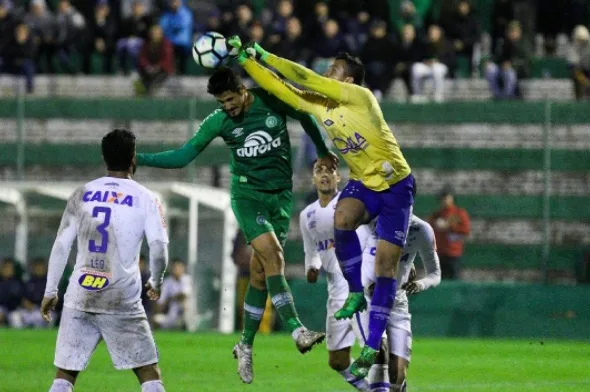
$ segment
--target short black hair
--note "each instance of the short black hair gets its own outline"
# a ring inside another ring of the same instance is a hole
[[[233,92],[237,92],[244,86],[242,81],[239,75],[237,74],[230,68],[222,66],[222,67],[217,68],[208,81],[207,92],[212,95],[216,96],[228,91]]]
[[[354,83],[361,86],[364,82],[365,76],[365,68],[362,62],[358,57],[354,56],[348,52],[341,52],[336,56],[335,60],[342,60],[346,62],[347,68],[346,72],[347,76],[353,77]]]
[[[108,170],[113,171],[128,171],[132,165],[135,154],[136,146],[136,138],[133,132],[123,129],[115,129],[102,138],[102,154]]]

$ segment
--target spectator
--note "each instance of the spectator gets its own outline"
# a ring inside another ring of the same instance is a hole
[[[590,94],[590,34],[587,27],[580,25],[575,27],[572,38],[572,43],[568,59],[576,100],[581,100]]]
[[[393,41],[387,34],[387,24],[382,20],[376,20],[371,25],[369,36],[361,52],[361,59],[365,65],[366,69],[366,84],[369,89],[372,90],[376,98],[380,101],[383,96],[387,94],[392,82],[394,75],[394,65],[395,45]]]
[[[45,0],[33,0],[30,4],[29,11],[25,16],[24,21],[30,29],[36,45],[36,50],[35,63],[39,68],[44,64],[43,70],[53,74],[55,70],[53,63],[53,58],[55,51],[56,20],[54,16],[47,8]]]
[[[244,300],[249,283],[250,277],[250,265],[252,254],[252,248],[246,242],[245,236],[242,231],[238,229],[234,242],[232,257],[237,269],[238,276],[236,284],[237,320],[236,328],[239,330],[243,329]],[[258,330],[262,333],[271,333],[273,316],[272,303],[269,298],[266,303],[266,308]]]
[[[288,20],[284,37],[273,47],[272,51],[278,55],[278,56],[286,58],[301,64],[306,65],[309,58],[309,51],[304,43],[304,39],[302,35],[302,27],[298,18],[293,17]]]
[[[454,52],[450,43],[444,36],[441,28],[436,25],[431,25],[428,31],[428,35],[424,51],[424,57],[422,61],[413,64],[412,68],[413,102],[423,102],[428,99],[422,94],[424,79],[432,79],[434,86],[433,92],[435,102],[442,102],[444,99],[444,88],[445,78],[448,73],[454,69]]]
[[[235,34],[239,35],[240,37],[244,37],[248,36],[250,26],[253,22],[253,14],[251,8],[244,4],[238,7],[235,12],[236,16],[233,27],[231,31]]]
[[[29,27],[24,24],[19,24],[13,33],[13,38],[5,49],[2,68],[2,72],[11,74],[24,76],[26,81],[26,91],[32,94],[34,87],[35,65],[34,61],[35,51],[35,44],[33,38],[30,33]]]
[[[293,16],[293,4],[291,0],[280,0],[277,5],[277,10],[272,22],[271,27],[271,34],[276,34],[280,37],[286,32],[287,24],[288,20]]]
[[[345,39],[347,44],[352,52],[356,53],[360,53],[367,40],[370,28],[370,21],[371,17],[369,13],[365,11],[360,11],[355,17],[345,18],[343,22],[345,23],[344,28],[346,32]]]
[[[414,64],[422,59],[424,55],[424,51],[423,46],[420,41],[416,38],[416,31],[414,26],[410,24],[407,24],[403,26],[401,33],[401,41],[397,43],[395,54],[395,76],[401,78],[406,86],[408,98],[414,95],[411,79],[411,71]]]
[[[457,3],[456,12],[450,19],[442,22],[442,26],[452,44],[453,44],[456,54],[463,56],[469,59],[469,71],[473,72],[473,56],[474,46],[480,37],[479,28],[476,16],[472,11],[471,5],[468,0],[461,0]]]
[[[174,71],[174,50],[171,43],[164,37],[162,28],[158,25],[154,25],[150,28],[149,39],[144,43],[139,56],[138,69],[141,78],[138,84],[136,84],[136,90],[139,95],[147,94],[152,95],[156,89],[162,85],[165,81]]]
[[[486,65],[486,78],[495,99],[511,99],[521,96],[518,86],[518,80],[521,78],[526,78],[530,72],[529,60],[531,56],[531,52],[526,44],[522,39],[520,24],[514,21],[509,24],[507,28],[506,38],[499,48],[499,52],[495,59],[495,63],[491,62]]]
[[[464,240],[470,234],[471,228],[470,219],[468,213],[463,209],[455,205],[453,191],[447,186],[439,196],[442,207],[429,218],[429,222],[434,229],[438,254],[440,258],[441,270],[443,279],[458,279],[460,274],[460,260],[464,251]]]
[[[184,262],[180,259],[176,259],[172,262],[170,275],[163,282],[160,299],[156,304],[156,312],[154,316],[154,324],[156,328],[173,329],[185,329],[186,325],[185,316],[186,312],[187,300],[192,294],[192,284],[191,277],[186,272]]]
[[[265,32],[263,27],[261,23],[257,22],[253,22],[250,26],[248,33],[248,40],[252,42],[257,42],[261,44],[263,46],[267,46],[265,40]]]
[[[18,328],[41,328],[49,326],[42,318],[39,309],[44,295],[47,279],[47,264],[45,259],[41,258],[35,258],[31,264],[30,273],[31,276],[25,284],[25,295],[20,309],[14,313],[13,322],[13,327]]]
[[[14,316],[11,314],[21,305],[25,292],[24,284],[21,279],[17,278],[15,273],[16,266],[14,261],[6,258],[0,266],[0,325],[7,324],[12,325]]]
[[[495,0],[494,3],[492,13],[492,19],[491,34],[492,40],[491,53],[496,53],[497,51],[498,43],[503,40],[507,28],[510,21],[514,20],[514,12],[512,0]]]
[[[422,32],[424,25],[424,20],[426,15],[430,9],[432,0],[402,0],[400,6],[398,15],[393,18],[397,28],[396,31],[401,31],[401,28],[406,24],[412,24],[418,32]]]
[[[341,35],[338,23],[334,19],[329,19],[324,26],[322,36],[314,40],[313,49],[313,53],[312,68],[319,73],[323,73],[327,70],[328,64],[338,53],[349,50],[348,49]]]
[[[60,0],[58,4],[58,11],[56,17],[57,24],[56,49],[60,63],[68,73],[74,73],[77,71],[72,61],[71,56],[80,49],[76,45],[86,25],[85,19],[71,4],[69,0]]]
[[[117,53],[120,67],[126,75],[129,72],[128,63],[129,56],[133,60],[134,68],[137,68],[137,59],[142,46],[148,36],[150,26],[153,24],[153,17],[146,12],[146,8],[144,4],[144,0],[133,0],[132,14],[122,22],[119,36],[120,38],[117,42]]]
[[[301,17],[304,22],[306,34],[305,33],[306,41],[306,45],[309,46],[313,44],[317,38],[323,35],[323,28],[329,19],[329,9],[328,4],[324,1],[320,1],[315,4],[313,13],[311,17],[306,15]]]
[[[121,7],[120,8],[120,19],[123,20],[132,18],[137,15],[135,8],[139,2],[142,6],[143,14],[153,14],[157,11],[154,3],[160,0],[120,0]]]
[[[115,22],[110,15],[110,8],[107,0],[98,0],[96,4],[94,15],[90,21],[87,33],[87,40],[86,47],[83,54],[83,72],[87,74],[91,73],[91,65],[93,54],[99,55],[102,61],[102,72],[108,74],[113,73],[113,58],[115,46],[116,33],[116,27]]]
[[[190,10],[182,4],[182,0],[169,0],[169,10],[162,15],[160,22],[164,35],[172,44],[174,48],[174,53],[177,55],[179,72],[184,75],[186,69],[186,62],[190,55],[193,42],[192,38],[193,22],[193,16]]]
[[[12,12],[11,8],[11,4],[9,0],[0,0],[0,61],[5,55],[5,51],[7,47],[11,42],[14,34],[14,30],[19,23],[17,19]],[[0,63],[1,66],[1,60]]]

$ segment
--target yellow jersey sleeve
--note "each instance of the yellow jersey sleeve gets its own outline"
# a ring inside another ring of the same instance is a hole
[[[307,68],[297,63],[277,56],[273,54],[269,54],[265,61],[266,63],[274,68],[287,79],[306,88],[323,95],[330,99],[342,104],[348,104],[361,107],[365,107],[370,103],[364,88],[355,84],[343,82],[322,76]]]
[[[299,111],[312,114],[318,113],[321,109],[326,107],[327,103],[327,99],[321,95],[313,92],[301,90],[282,80],[274,73],[254,60],[248,58],[242,65],[246,71],[258,85],[290,106]]]

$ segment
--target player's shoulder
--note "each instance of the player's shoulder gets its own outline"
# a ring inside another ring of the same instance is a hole
[[[417,235],[419,237],[429,242],[434,239],[434,231],[431,225],[426,221],[414,215],[411,222],[410,231],[414,231]]]
[[[228,117],[227,113],[223,110],[220,108],[213,110],[202,122],[201,124],[208,124],[223,123]]]
[[[305,219],[309,219],[315,212],[319,205],[319,200],[317,200],[313,202],[304,207],[304,208],[300,213],[300,218],[301,220]]]

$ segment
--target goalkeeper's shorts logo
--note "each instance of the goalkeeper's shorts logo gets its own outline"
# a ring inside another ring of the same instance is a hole
[[[84,272],[80,277],[78,281],[81,286],[86,290],[91,291],[97,291],[105,289],[109,284],[110,282],[106,274],[100,274],[88,272]]]

